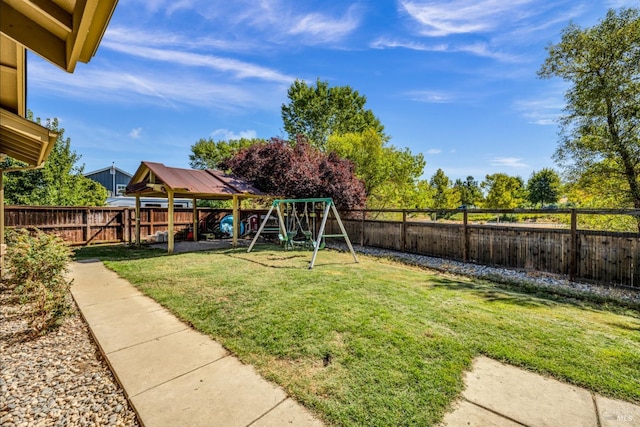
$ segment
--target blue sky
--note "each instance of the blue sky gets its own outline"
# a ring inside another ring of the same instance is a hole
[[[423,178],[429,178],[440,167],[453,179],[471,175],[481,182],[487,174],[502,172],[528,179],[533,171],[555,166],[552,157],[558,141],[556,119],[561,112],[566,84],[557,79],[541,80],[535,75],[546,56],[545,45],[559,42],[561,30],[571,21],[583,27],[595,25],[611,8],[640,6],[639,0],[478,0],[472,1],[376,0],[354,1],[266,0],[120,0],[96,56],[87,64],[80,64],[71,75],[30,53],[28,67],[28,107],[38,118],[58,117],[87,172],[114,164],[132,174],[144,159],[175,167],[187,167],[191,145],[201,138],[284,137],[280,106],[287,101],[286,91],[296,78],[313,84],[318,77],[333,86],[348,85],[367,97],[367,105],[381,121],[394,146],[424,154],[427,163]]]

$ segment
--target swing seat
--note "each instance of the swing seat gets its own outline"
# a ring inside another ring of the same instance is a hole
[[[294,232],[286,232],[286,237],[281,233],[278,234],[278,238],[281,244],[283,244],[285,250],[293,249],[294,248],[294,244],[293,237],[294,237],[296,233]]]

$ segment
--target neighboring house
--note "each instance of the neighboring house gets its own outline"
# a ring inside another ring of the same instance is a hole
[[[132,178],[132,174],[122,170],[113,165],[108,167],[84,174],[84,176],[99,183],[107,189],[110,197],[119,197],[123,195],[127,185]]]

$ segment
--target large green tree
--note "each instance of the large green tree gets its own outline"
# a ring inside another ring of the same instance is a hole
[[[539,203],[543,208],[546,203],[555,203],[559,200],[561,192],[561,181],[559,175],[552,168],[544,168],[537,172],[534,171],[527,182],[527,199],[533,206],[537,206]]]
[[[436,209],[445,209],[454,208],[455,201],[453,199],[453,193],[451,183],[451,179],[446,175],[442,169],[438,169],[430,179],[430,184],[433,189],[432,207]]]
[[[242,138],[238,140],[234,140],[224,141],[225,140],[216,141],[211,138],[201,138],[195,144],[191,146],[191,153],[189,157],[191,167],[195,169],[218,169],[219,165],[229,159],[242,149],[257,144],[263,144],[267,141],[260,139],[252,139]]]
[[[521,206],[525,198],[524,183],[521,177],[515,177],[502,173],[495,173],[497,174],[487,175],[481,186],[487,193],[485,200],[485,207],[499,209],[513,209]]]
[[[566,168],[570,181],[578,182],[583,173],[598,171],[603,179],[625,180],[626,184],[621,190],[625,195],[623,203],[640,209],[640,18],[638,9],[609,10],[605,18],[592,28],[581,28],[573,23],[564,29],[560,43],[548,46],[548,57],[538,73],[543,78],[559,77],[571,84],[565,95],[566,101],[565,113],[561,119],[561,138],[555,157],[559,164]]]
[[[386,140],[374,129],[367,129],[360,133],[348,133],[340,135],[334,134],[329,137],[326,148],[327,152],[335,152],[338,156],[352,161],[355,166],[355,175],[364,182],[367,199],[367,206],[371,208],[378,208],[403,207],[415,205],[419,193],[417,184],[426,163],[422,154],[413,155],[408,149],[401,150],[393,146],[387,144]]]
[[[456,180],[453,186],[453,190],[457,195],[457,199],[462,206],[470,207],[475,205],[482,200],[482,191],[478,182],[474,178],[473,176],[467,176],[465,180],[457,179]]]
[[[31,205],[68,206],[101,206],[105,204],[107,196],[107,189],[95,181],[83,176],[84,165],[78,165],[81,156],[71,149],[71,138],[64,138],[64,129],[59,127],[59,121],[55,118],[45,122],[44,126],[58,133],[58,138],[43,168],[39,169],[13,172],[6,174],[5,183],[5,200],[7,204]],[[25,165],[10,158],[6,158],[2,163],[2,168],[24,167]],[[39,118],[35,121],[41,123]],[[33,119],[31,113],[29,119]]]
[[[387,138],[384,133],[384,127],[371,110],[365,109],[366,97],[348,86],[341,86],[329,87],[328,82],[317,79],[315,85],[308,85],[302,80],[296,80],[288,90],[288,103],[282,105],[281,111],[284,128],[293,142],[298,134],[305,136],[310,143],[321,150],[325,151],[327,140],[331,134],[361,133],[367,129],[374,129],[383,139]]]

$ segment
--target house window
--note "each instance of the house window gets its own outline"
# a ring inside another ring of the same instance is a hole
[[[126,184],[117,184],[116,187],[116,194],[119,196],[123,195],[126,189]]]

